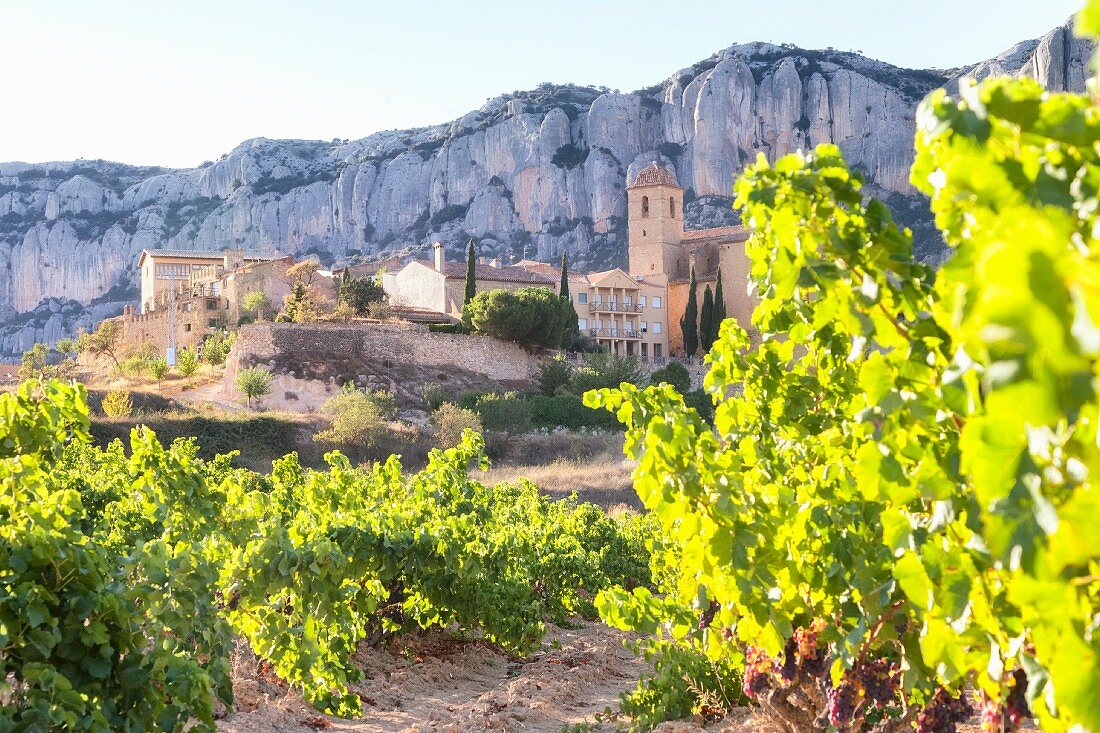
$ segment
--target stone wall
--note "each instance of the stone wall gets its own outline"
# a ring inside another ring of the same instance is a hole
[[[529,388],[538,375],[539,358],[521,347],[485,336],[432,333],[424,325],[367,323],[343,325],[325,324],[264,323],[242,326],[227,364],[225,391],[227,397],[235,395],[234,379],[238,369],[259,365],[276,374],[273,394],[264,403],[269,407],[309,411],[348,382],[371,389],[385,388],[397,394],[399,402],[411,407],[419,403],[419,388],[426,383],[445,384],[457,392],[481,389]]]

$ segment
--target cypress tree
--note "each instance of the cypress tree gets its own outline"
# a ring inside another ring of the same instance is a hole
[[[559,295],[564,298],[569,298],[568,271],[568,265],[567,252],[563,250],[561,265],[561,275],[559,291]]]
[[[472,238],[468,243],[467,260],[467,267],[463,307],[469,304],[476,294],[476,284],[475,261],[474,242]]]
[[[715,322],[716,326],[715,335],[716,340],[722,323],[727,317],[726,307],[724,297],[721,266],[719,266],[716,277],[717,281],[714,297],[715,303]]]
[[[686,357],[693,357],[698,349],[698,308],[696,292],[697,286],[696,275],[694,265],[690,272],[689,291],[684,316],[679,320],[684,339],[684,346]]]
[[[561,269],[561,279],[559,289],[559,296],[561,300],[561,315],[563,323],[561,347],[567,349],[571,348],[577,341],[580,333],[579,328],[579,317],[570,298],[568,282],[568,264],[567,253],[563,250]]]
[[[705,288],[703,303],[701,310],[699,322],[699,336],[700,342],[703,352],[709,352],[716,336],[715,321],[715,306],[713,294],[708,283]]]

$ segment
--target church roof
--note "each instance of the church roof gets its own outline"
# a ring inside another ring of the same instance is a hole
[[[651,163],[640,171],[636,177],[632,187],[659,185],[665,185],[678,186],[675,176],[671,171],[655,163]]]
[[[695,230],[685,230],[682,236],[682,242],[701,243],[706,240],[741,241],[747,240],[751,233],[749,230],[742,226],[728,226],[724,227],[719,227]]]

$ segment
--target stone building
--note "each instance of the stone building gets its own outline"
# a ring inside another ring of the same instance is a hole
[[[716,290],[718,269],[721,268],[727,317],[735,318],[744,328],[750,329],[752,311],[756,303],[748,291],[749,262],[745,252],[749,231],[739,226],[685,231],[683,223],[683,192],[672,172],[654,163],[642,169],[627,188],[629,272],[631,276],[663,284],[667,288],[668,318],[668,347],[673,355],[683,355],[683,335],[680,323],[688,298],[690,271],[695,267],[697,286],[697,301],[701,305],[706,286]]]
[[[726,313],[748,329],[754,304],[747,289],[749,268],[744,246],[749,234],[742,226],[684,231],[683,191],[672,172],[653,163],[642,169],[628,187],[628,268],[592,273],[569,272],[569,287],[581,330],[613,353],[659,359],[669,356],[683,356],[683,337],[680,322],[686,307],[691,267],[696,269],[698,303],[702,303],[706,286],[716,289],[718,271],[721,266]],[[417,260],[383,274],[383,285],[393,305],[424,309],[457,318],[461,316],[467,267],[464,261],[447,262],[443,245],[436,243],[434,261]],[[560,268],[548,263],[525,259],[507,267],[495,261],[475,265],[477,291],[545,287],[557,292],[560,285]]]
[[[159,294],[190,282],[193,272],[220,265],[227,270],[234,270],[248,263],[278,259],[280,255],[270,255],[227,249],[221,252],[205,252],[165,249],[144,249],[139,257],[138,265],[141,277],[141,313],[155,309]]]

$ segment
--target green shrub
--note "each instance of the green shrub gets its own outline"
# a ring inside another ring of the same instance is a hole
[[[658,385],[663,382],[671,385],[682,395],[687,395],[691,388],[691,383],[690,374],[685,366],[678,362],[673,361],[660,369],[654,371],[651,376],[651,384]]]
[[[685,404],[689,407],[696,409],[702,419],[709,423],[713,424],[715,413],[715,407],[712,397],[702,389],[698,389],[683,394]]]
[[[539,369],[538,384],[542,394],[549,397],[554,395],[569,384],[573,374],[573,367],[569,361],[559,355],[541,362]]]
[[[420,389],[420,395],[428,409],[429,412],[433,412],[439,408],[444,402],[454,401],[453,391],[449,388],[441,384],[435,383],[424,384]]]
[[[393,394],[383,390],[368,392],[348,385],[340,393],[329,398],[321,407],[321,412],[331,417],[331,424],[328,429],[320,431],[313,436],[314,441],[339,446],[346,446],[362,450],[370,450],[382,443],[389,434],[388,421],[394,417],[397,411],[396,400]]]
[[[134,355],[123,360],[119,365],[119,371],[122,376],[133,379],[139,378],[144,376],[148,373],[149,367],[149,362],[145,357],[138,355]]]
[[[528,403],[532,423],[538,427],[553,429],[559,427],[571,430],[594,429],[621,431],[623,426],[609,413],[586,407],[580,397],[568,393],[552,397],[538,396],[529,399]]]
[[[162,357],[156,357],[148,361],[147,366],[149,373],[155,380],[160,381],[167,375],[169,367],[166,358]]]
[[[643,380],[643,375],[637,358],[630,356],[617,356],[604,352],[586,355],[584,365],[574,370],[568,391],[580,396],[588,391],[606,388],[618,388],[622,383],[641,384]]]
[[[460,407],[452,403],[444,403],[432,416],[435,438],[439,446],[443,448],[451,448],[456,446],[461,442],[463,433],[468,430],[480,433],[484,431],[479,418],[474,411]]]
[[[532,429],[531,409],[527,399],[513,391],[502,394],[487,394],[480,397],[473,409],[478,415],[485,430],[515,434],[528,432]]]
[[[428,325],[429,332],[437,333],[460,334],[466,335],[472,332],[470,327],[463,323],[433,323]]]
[[[477,392],[466,392],[459,396],[456,405],[464,409],[475,410],[478,403],[485,393]]]
[[[133,411],[133,405],[129,393],[122,390],[115,390],[107,392],[102,401],[102,409],[104,414],[109,417],[126,417],[131,415]]]

